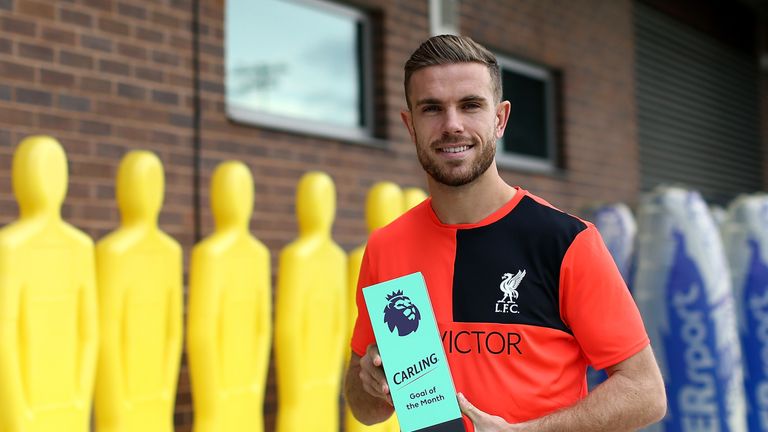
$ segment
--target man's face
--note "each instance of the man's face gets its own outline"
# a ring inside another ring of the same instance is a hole
[[[419,160],[426,172],[437,182],[450,186],[460,186],[470,183],[485,173],[494,162],[496,140],[502,136],[509,113],[509,102],[496,103],[493,96],[490,75],[486,66],[479,63],[460,63],[447,65],[431,66],[416,71],[411,77],[409,85],[409,97],[412,109],[401,114],[415,144]]]

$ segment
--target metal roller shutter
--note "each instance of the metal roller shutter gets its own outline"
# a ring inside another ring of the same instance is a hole
[[[679,184],[699,190],[710,203],[724,204],[740,193],[755,191],[761,187],[761,152],[759,130],[759,72],[756,60],[641,3],[635,2],[636,67],[641,186],[645,192],[662,183]]]

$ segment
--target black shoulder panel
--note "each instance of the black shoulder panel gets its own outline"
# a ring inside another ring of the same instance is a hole
[[[510,213],[497,222],[478,228],[459,230],[457,234],[457,249],[454,267],[453,316],[455,322],[478,322],[524,324],[547,327],[571,332],[560,318],[559,297],[559,280],[561,263],[566,252],[577,235],[587,227],[577,218],[537,202],[526,195]]]

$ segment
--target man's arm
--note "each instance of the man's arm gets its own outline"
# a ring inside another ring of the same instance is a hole
[[[606,368],[609,378],[586,397],[571,407],[565,408],[540,418],[523,423],[511,425],[499,417],[482,412],[460,395],[459,400],[462,412],[472,420],[476,432],[519,431],[534,431],[538,432],[555,431],[614,431],[635,430],[661,420],[666,412],[666,395],[662,378],[650,346],[648,346],[635,355],[613,366]]]
[[[361,357],[353,352],[349,364],[345,379],[344,390],[345,399],[355,417],[364,424],[370,425],[387,420],[392,414],[394,410],[385,377],[379,352],[375,344],[370,344],[367,349],[365,355]]]

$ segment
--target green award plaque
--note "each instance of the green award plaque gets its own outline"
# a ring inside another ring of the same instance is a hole
[[[363,288],[363,294],[367,307],[400,427],[402,432],[465,432],[455,390],[424,279],[420,272]]]

